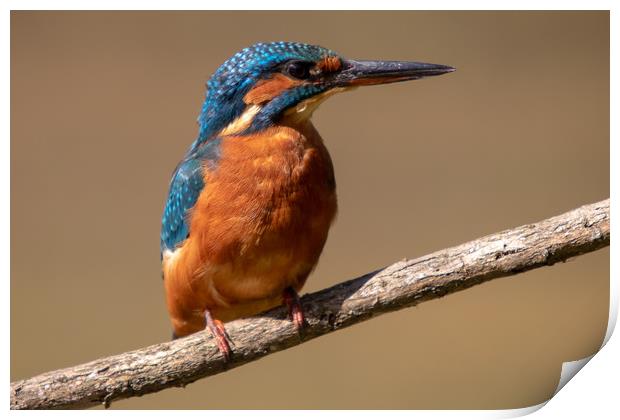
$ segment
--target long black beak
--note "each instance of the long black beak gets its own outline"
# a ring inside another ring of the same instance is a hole
[[[441,75],[455,71],[456,69],[452,67],[444,65],[416,62],[394,61],[365,61],[343,60],[342,70],[336,75],[334,81],[337,86],[353,86],[383,84],[418,79],[425,77]]]

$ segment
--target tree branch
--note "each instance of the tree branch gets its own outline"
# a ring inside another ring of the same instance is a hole
[[[232,361],[226,365],[211,334],[198,333],[185,338],[97,360],[84,364],[43,374],[32,378],[11,383],[11,409],[85,408],[103,403],[108,407],[111,401],[154,392],[173,386],[184,386],[201,378],[214,375],[325,334],[363,321],[384,313],[408,307],[458,291],[492,279],[508,276],[561,261],[608,246],[610,242],[609,199],[536,223],[523,226],[488,236],[416,259],[398,262],[386,268],[305,296],[301,299],[308,322],[303,338],[299,337],[292,322],[287,320],[284,308],[277,308],[257,317],[229,322],[226,327],[233,344]]]

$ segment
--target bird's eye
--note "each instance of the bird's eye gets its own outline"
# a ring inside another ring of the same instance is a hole
[[[286,72],[291,76],[298,79],[307,79],[310,75],[310,69],[313,63],[302,61],[292,61],[287,64],[285,68]]]

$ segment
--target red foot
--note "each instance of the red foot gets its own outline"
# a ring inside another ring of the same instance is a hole
[[[304,315],[303,310],[299,297],[297,293],[293,288],[290,287],[284,290],[283,299],[289,310],[289,317],[294,323],[300,335],[306,323]]]
[[[205,317],[207,326],[212,334],[216,340],[218,347],[224,358],[225,362],[229,362],[231,357],[231,349],[228,336],[224,327],[223,323],[219,320],[213,318],[208,310],[205,310]]]

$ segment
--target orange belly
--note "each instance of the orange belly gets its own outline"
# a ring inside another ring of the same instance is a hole
[[[205,168],[205,187],[190,215],[190,235],[174,253],[164,255],[164,277],[168,307],[176,334],[182,336],[205,328],[204,312],[207,308],[215,318],[226,321],[258,313],[281,303],[283,290],[289,286],[299,291],[318,260],[336,211],[335,185],[331,159],[321,139],[311,123],[307,122],[297,127],[279,126],[251,136],[226,137],[221,143],[221,156],[216,169]]]

